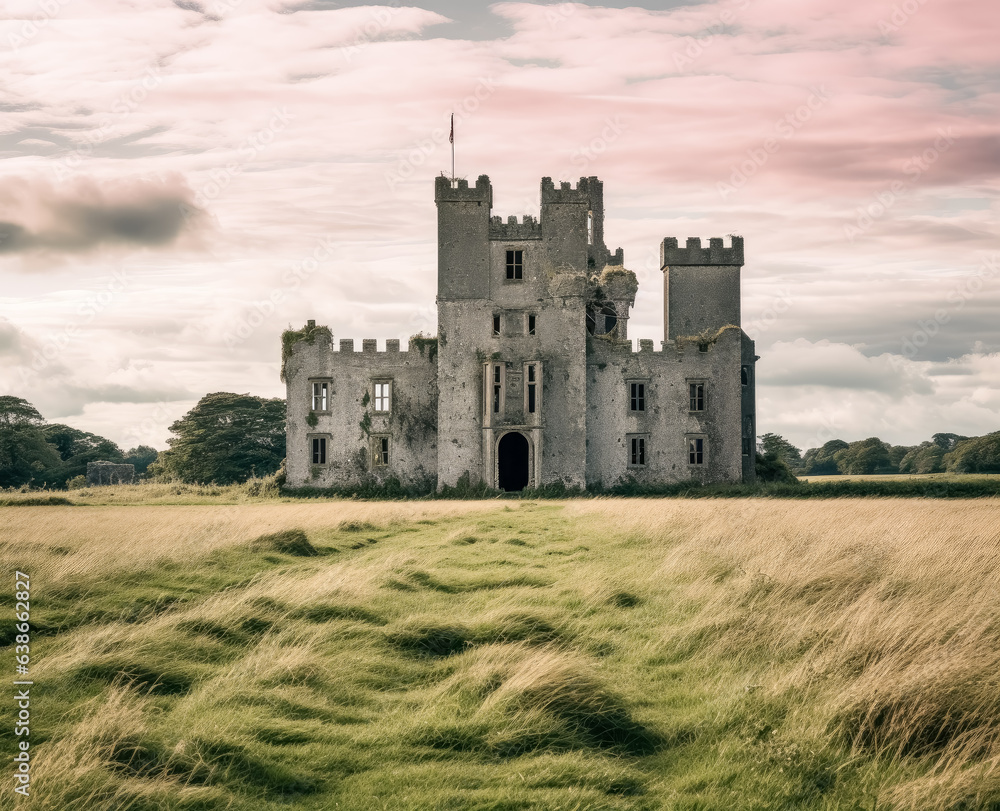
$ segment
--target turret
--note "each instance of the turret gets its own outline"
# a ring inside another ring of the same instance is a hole
[[[603,183],[595,176],[580,179],[575,189],[569,182],[562,182],[558,188],[548,176],[541,180],[541,219],[545,244],[550,261],[559,266],[568,266],[582,270],[588,267],[599,269],[609,263],[621,265],[623,261],[621,249],[615,254],[610,254],[604,243],[604,220]]]
[[[488,175],[480,175],[473,188],[465,179],[452,179],[442,176],[435,178],[435,200],[438,211],[438,300],[447,300],[487,298],[489,294],[489,244],[492,198],[492,189]]]
[[[740,289],[741,268],[744,262],[743,237],[733,236],[731,246],[724,247],[723,238],[710,238],[708,248],[703,248],[699,238],[688,238],[685,248],[679,247],[677,238],[664,238],[661,248],[661,267],[664,274],[664,331],[666,340],[673,341],[679,336],[693,336],[715,331],[730,324],[739,326],[741,322]]]

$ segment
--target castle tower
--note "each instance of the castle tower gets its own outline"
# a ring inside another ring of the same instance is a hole
[[[741,317],[740,294],[740,282],[741,268],[744,263],[744,245],[742,237],[732,236],[732,247],[724,248],[722,238],[710,238],[708,249],[702,248],[700,238],[688,238],[685,248],[678,247],[677,238],[664,238],[661,248],[661,266],[664,276],[664,339],[670,342],[681,336],[693,336],[716,331],[726,325],[739,326]]]
[[[475,186],[470,188],[467,180],[461,179],[454,180],[441,176],[435,179],[435,200],[438,211],[438,300],[483,299],[489,297],[489,232],[492,189],[488,176],[483,175],[478,178]]]

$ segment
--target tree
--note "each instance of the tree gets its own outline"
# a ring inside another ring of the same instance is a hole
[[[943,472],[945,451],[940,443],[933,441],[928,441],[910,450],[901,460],[899,466],[899,472],[909,474],[923,474]]]
[[[964,436],[952,433],[935,433],[932,437],[932,442],[947,452],[953,451],[959,442],[970,438]]]
[[[912,451],[916,450],[918,446],[898,446],[888,445],[888,451],[890,466],[890,472],[895,473],[900,471],[900,466],[906,455]]]
[[[958,441],[953,450],[945,456],[946,468],[948,472],[963,473],[1000,473],[1000,431],[979,437],[965,439]]]
[[[86,475],[88,463],[102,460],[117,462],[123,461],[122,451],[114,442],[103,437],[61,424],[49,424],[42,430],[47,441],[58,450],[61,463],[53,466],[36,477],[50,487],[65,487],[70,479]]]
[[[144,475],[151,464],[156,461],[159,453],[155,448],[145,445],[140,445],[136,447],[128,450],[125,454],[123,462],[134,466],[137,477]]]
[[[803,456],[802,471],[807,475],[829,475],[839,473],[838,465],[834,457],[837,452],[849,447],[848,442],[838,439],[827,441],[821,448],[808,449]]]
[[[755,464],[756,476],[759,481],[783,483],[798,484],[799,480],[792,471],[784,458],[774,453],[757,453]]]
[[[221,392],[207,395],[187,414],[169,427],[175,436],[167,440],[169,449],[160,453],[156,462],[150,465],[149,473],[161,477],[176,478],[190,482],[211,482],[226,484],[242,482],[254,475],[263,476],[276,472],[285,454],[285,403],[283,399],[266,399],[250,395]]]
[[[31,404],[21,398],[5,395],[0,397],[0,487],[16,487],[27,484],[48,468],[59,464],[60,458],[55,448],[47,442],[43,432],[44,418]]]
[[[871,437],[851,444],[846,448],[839,450],[834,454],[834,458],[841,473],[852,475],[863,475],[891,471],[891,462],[889,454],[889,445],[876,437]]]
[[[791,468],[799,468],[802,464],[801,451],[781,436],[773,433],[766,433],[760,439],[764,456],[771,456],[781,459]]]

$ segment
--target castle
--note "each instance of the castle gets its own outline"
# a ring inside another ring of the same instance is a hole
[[[638,286],[635,274],[624,267],[622,248],[611,254],[604,241],[603,183],[595,177],[581,178],[577,186],[541,179],[541,218],[493,217],[491,180],[483,174],[472,187],[466,180],[436,177],[435,194],[438,216],[438,330],[436,338],[413,337],[406,352],[391,338],[380,352],[375,339],[364,339],[360,353],[348,338],[335,347],[329,329],[310,322],[302,331],[285,333],[283,374],[287,385],[287,484],[291,487],[347,487],[396,479],[405,486],[440,487],[466,481],[513,491],[561,482],[570,487],[608,487],[630,480],[649,485],[695,479],[705,482],[753,481],[755,445],[755,345],[740,328],[740,274],[744,259],[742,237],[710,239],[706,248],[694,237],[681,248],[675,238],[665,238],[660,249],[664,284],[664,340],[657,350],[652,340],[640,340],[637,352],[628,338],[628,319]]]

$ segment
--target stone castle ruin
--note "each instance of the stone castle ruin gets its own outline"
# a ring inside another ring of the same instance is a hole
[[[95,486],[119,484],[135,484],[135,469],[133,464],[122,464],[105,461],[88,462],[86,477],[88,486]]]
[[[604,243],[603,183],[596,177],[581,178],[578,185],[541,180],[541,217],[492,217],[493,191],[485,174],[474,183],[438,176],[435,187],[438,221],[438,333],[434,338],[413,337],[406,352],[391,338],[380,352],[374,339],[363,340],[360,353],[349,338],[334,346],[329,328],[314,325],[285,336],[283,373],[287,386],[287,482],[290,487],[342,487],[394,479],[405,485],[455,485],[461,480],[513,491],[561,482],[570,487],[612,486],[631,480],[641,483],[752,481],[755,475],[755,346],[740,326],[740,273],[744,261],[742,237],[710,239],[707,248],[697,239],[664,238],[660,251],[664,286],[664,339],[656,349],[652,340],[640,340],[637,352],[628,337],[628,320],[638,287],[635,273],[625,268],[622,248],[612,253]]]

